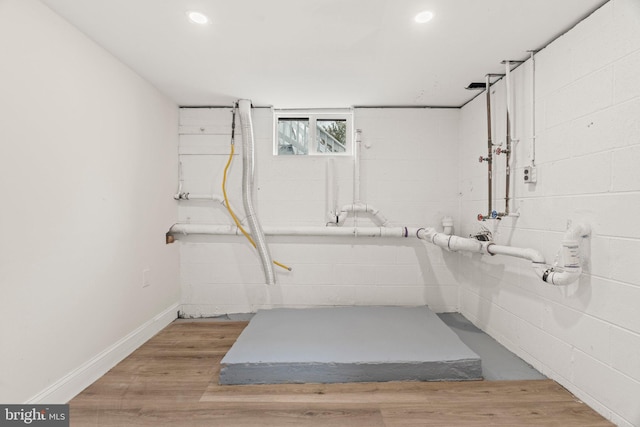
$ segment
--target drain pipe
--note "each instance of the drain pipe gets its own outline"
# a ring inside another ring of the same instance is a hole
[[[546,268],[547,266],[534,266],[537,275],[545,282],[560,286],[567,285],[578,279],[582,272],[582,267],[580,255],[579,239],[588,237],[591,232],[589,225],[580,223],[582,224],[571,225],[565,233],[561,246],[560,259],[561,261],[560,270],[556,270],[556,267]]]
[[[242,188],[243,202],[248,224],[251,230],[251,233],[261,260],[266,282],[269,285],[275,284],[275,274],[273,268],[273,262],[265,238],[264,234],[256,214],[253,202],[254,186],[255,150],[253,128],[251,114],[251,104],[250,100],[239,100],[238,105],[242,129],[243,143],[243,167]]]
[[[559,265],[550,266],[546,263],[543,255],[535,249],[498,245],[490,241],[483,241],[473,238],[465,238],[451,234],[453,225],[451,218],[445,217],[443,221],[444,232],[438,232],[433,228],[393,227],[319,227],[315,226],[283,227],[264,227],[264,233],[268,235],[283,236],[318,236],[351,237],[404,238],[415,237],[450,251],[460,251],[484,254],[510,256],[531,261],[532,267],[537,276],[544,282],[558,286],[568,285],[578,280],[582,272],[579,245],[579,239],[589,237],[591,228],[586,224],[578,224],[570,227],[565,233],[561,247],[561,261]],[[182,223],[173,225],[166,235],[167,243],[172,243],[181,235],[201,234],[208,235],[241,235],[241,230],[237,226],[202,224],[187,224]]]
[[[565,234],[561,247],[562,262],[560,266],[550,266],[546,264],[544,257],[539,251],[529,248],[525,248],[497,245],[489,241],[481,241],[471,238],[465,238],[438,232],[432,228],[419,229],[416,234],[418,238],[425,240],[435,245],[451,251],[461,251],[494,255],[502,255],[520,258],[531,261],[535,273],[544,282],[559,286],[567,285],[576,281],[582,273],[579,246],[579,238],[584,238],[590,236],[590,227],[585,224],[579,224],[569,228]]]
[[[263,229],[264,234],[274,236],[331,236],[358,237],[415,238],[419,229],[415,227],[336,227],[314,226],[265,226]],[[243,235],[237,226],[225,225],[195,224],[179,223],[172,226],[167,235],[177,239],[180,235]]]
[[[389,221],[378,209],[371,205],[363,203],[353,203],[355,204],[344,205],[341,209],[336,218],[336,225],[342,225],[347,218],[349,213],[365,213],[371,216],[371,218],[376,225],[384,227],[388,226]]]

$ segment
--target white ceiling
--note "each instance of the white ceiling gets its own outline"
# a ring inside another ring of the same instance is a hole
[[[501,61],[525,59],[530,49],[539,49],[574,25],[606,1],[602,0],[41,0],[179,104],[185,106],[228,106],[240,98],[251,99],[256,106],[272,105],[279,108],[308,108],[366,106],[461,106],[478,93],[464,89],[472,81],[484,81],[485,74],[505,72]],[[212,22],[202,27],[188,22],[186,10],[198,10],[208,15]],[[432,21],[421,25],[413,21],[414,14],[429,9],[436,15]]]

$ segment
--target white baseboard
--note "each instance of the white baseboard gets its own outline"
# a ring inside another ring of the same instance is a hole
[[[25,404],[59,404],[66,403],[98,379],[161,330],[177,318],[177,314],[180,304],[175,303],[141,326],[93,358],[60,379],[28,400]]]

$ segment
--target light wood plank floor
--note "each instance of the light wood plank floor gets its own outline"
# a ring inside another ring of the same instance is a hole
[[[412,382],[221,386],[217,384],[220,361],[248,322],[175,321],[70,402],[71,426],[389,426],[608,426],[612,425],[552,380],[522,381]]]

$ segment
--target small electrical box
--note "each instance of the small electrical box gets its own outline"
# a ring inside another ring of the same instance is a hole
[[[528,166],[523,169],[523,179],[525,183],[529,183],[531,184],[536,183],[537,178],[536,173],[536,168],[533,166]]]

